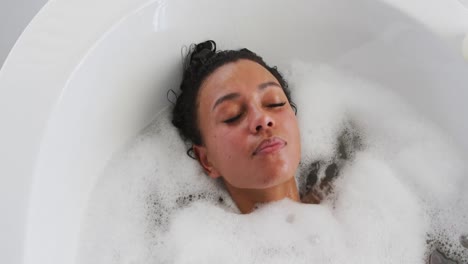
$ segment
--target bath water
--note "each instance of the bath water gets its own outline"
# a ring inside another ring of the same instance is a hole
[[[96,185],[89,202],[89,207],[83,220],[78,263],[351,263],[428,263],[429,254],[436,251],[461,263],[468,263],[468,249],[463,246],[468,240],[464,235],[468,234],[468,184],[466,158],[444,132],[386,88],[324,65],[311,65],[295,61],[284,72],[292,91],[292,96],[298,108],[302,145],[302,160],[296,179],[302,189],[312,164],[323,164],[316,174],[319,180],[323,179],[325,166],[336,159],[340,144],[338,139],[345,132],[353,135],[344,139],[349,158],[339,161],[339,172],[332,184],[332,189],[320,205],[302,204],[284,200],[261,206],[251,214],[241,215],[220,182],[206,176],[197,163],[186,155],[187,148],[170,122],[170,109],[165,109],[159,114],[152,125],[122,151],[115,156]]]

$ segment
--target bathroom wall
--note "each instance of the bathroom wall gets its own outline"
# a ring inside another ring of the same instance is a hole
[[[0,67],[2,66],[8,54],[18,38],[29,23],[36,14],[47,1],[48,0],[1,0],[0,3]]]

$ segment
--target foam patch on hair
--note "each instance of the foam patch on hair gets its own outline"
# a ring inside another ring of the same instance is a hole
[[[287,76],[298,111],[301,133],[303,157],[299,178],[311,162],[334,160],[340,147],[337,141],[345,130],[357,134],[359,148],[352,141],[354,137],[343,137],[353,157],[341,162],[339,174],[333,184],[333,191],[321,205],[300,204],[287,200],[263,205],[251,214],[241,215],[221,183],[206,176],[197,163],[186,155],[186,147],[170,122],[170,113],[168,109],[161,112],[154,123],[112,160],[97,184],[91,197],[84,221],[78,258],[79,263],[374,263],[427,263],[430,253],[437,248],[447,257],[463,263],[468,263],[468,250],[464,245],[468,239],[468,187],[466,159],[444,133],[426,118],[418,114],[400,98],[385,88],[326,66],[316,66],[297,62],[292,64]]]

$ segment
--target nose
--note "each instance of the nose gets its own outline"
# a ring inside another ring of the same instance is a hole
[[[262,130],[266,130],[270,129],[275,126],[275,121],[271,115],[265,111],[259,109],[252,113],[252,118],[250,123],[249,126],[250,131],[255,134],[261,132]]]

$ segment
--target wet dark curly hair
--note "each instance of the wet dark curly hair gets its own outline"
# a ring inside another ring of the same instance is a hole
[[[253,61],[259,64],[265,68],[277,79],[295,112],[297,108],[291,100],[290,93],[287,82],[278,71],[276,67],[271,67],[266,64],[262,58],[253,52],[247,49],[216,51],[216,44],[212,39],[204,42],[191,46],[187,55],[184,61],[184,65],[182,81],[180,85],[180,93],[177,97],[172,113],[172,123],[178,130],[182,138],[192,144],[199,145],[203,145],[202,137],[198,126],[197,111],[197,104],[198,92],[204,80],[213,72],[218,68],[228,63],[235,62],[241,59],[245,59]],[[186,152],[190,157],[194,158],[192,147]],[[176,93],[172,89],[170,92]]]

